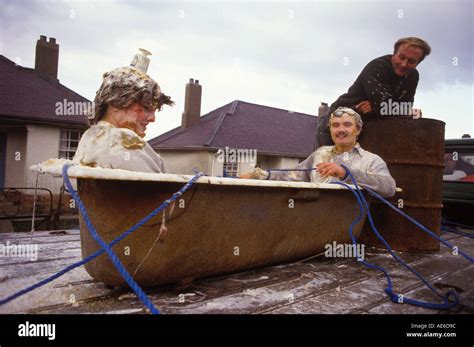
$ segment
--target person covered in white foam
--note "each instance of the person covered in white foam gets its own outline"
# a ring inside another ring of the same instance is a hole
[[[147,75],[148,59],[144,54],[152,54],[142,49],[141,53],[137,54],[129,67],[117,68],[104,74],[102,84],[96,94],[93,114],[89,115],[90,128],[83,134],[73,160],[76,164],[93,167],[120,169],[143,172],[153,172],[162,173],[166,171],[163,158],[155,152],[144,139],[146,130],[148,124],[155,121],[155,111],[160,111],[163,105],[171,106],[174,104],[170,97],[163,94],[157,82]]]
[[[362,130],[363,122],[359,114],[350,108],[340,107],[331,114],[328,125],[334,146],[321,146],[306,159],[290,170],[307,170],[305,171],[279,171],[263,170],[257,167],[254,171],[241,175],[240,178],[255,179],[264,179],[290,181],[307,181],[319,183],[327,183],[337,181],[343,181],[347,183],[352,183],[347,171],[342,165],[344,165],[349,169],[360,186],[371,188],[386,197],[394,196],[396,189],[396,184],[388,169],[386,164],[381,157],[363,149],[357,141],[358,136]],[[308,171],[314,167],[316,170]]]

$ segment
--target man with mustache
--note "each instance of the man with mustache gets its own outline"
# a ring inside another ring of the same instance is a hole
[[[431,52],[431,48],[426,41],[416,37],[406,37],[398,40],[394,46],[394,54],[378,57],[367,64],[348,91],[337,99],[330,107],[327,115],[322,116],[318,124],[316,148],[332,144],[330,135],[326,127],[327,119],[331,113],[339,107],[349,107],[361,113],[363,118],[385,116],[413,116],[417,118],[421,118],[421,110],[412,109],[415,94],[419,79],[419,74],[416,68]]]
[[[244,174],[240,178],[257,179],[265,179],[291,181],[309,181],[319,183],[327,183],[337,181],[343,181],[347,183],[352,183],[348,173],[341,164],[345,165],[349,169],[360,186],[370,188],[389,198],[395,194],[396,184],[389,171],[385,162],[377,155],[362,149],[356,139],[362,130],[363,122],[359,114],[351,109],[340,107],[331,114],[328,125],[334,146],[322,146],[305,160],[290,170],[305,170],[316,168],[316,170],[308,171],[281,171],[263,170],[257,167],[253,172]]]
[[[96,167],[121,169],[144,172],[165,172],[164,161],[144,139],[147,125],[155,120],[155,112],[161,110],[163,105],[174,105],[170,98],[162,93],[158,84],[146,74],[146,68],[132,65],[128,67],[118,68],[103,74],[103,82],[96,94],[93,113],[89,118],[90,127],[84,134],[81,139],[73,161],[81,165]]]

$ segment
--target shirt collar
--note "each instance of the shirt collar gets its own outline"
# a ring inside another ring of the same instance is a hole
[[[364,151],[358,142],[357,142],[353,149],[351,150],[356,152],[361,155],[362,155],[362,151]]]
[[[360,146],[361,145],[357,142],[355,146],[348,152],[346,153],[356,153],[362,156],[364,149]],[[335,149],[337,147],[333,146],[331,150],[332,153],[337,155],[338,154],[343,154],[341,153],[337,153]]]
[[[101,120],[96,124],[99,126],[111,127],[115,127],[114,125],[106,121],[102,120]]]

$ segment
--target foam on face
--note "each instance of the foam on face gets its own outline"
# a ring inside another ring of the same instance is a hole
[[[127,67],[121,67],[113,70],[104,74],[103,82],[100,88],[97,92],[94,102],[97,107],[95,117],[97,122],[99,115],[98,113],[102,106],[106,104],[121,109],[125,109],[134,103],[140,103],[144,108],[156,109],[158,106],[158,99],[161,94],[161,90],[157,82],[145,74],[133,68]]]

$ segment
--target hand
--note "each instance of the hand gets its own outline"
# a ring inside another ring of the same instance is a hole
[[[412,113],[411,114],[413,115],[413,119],[420,119],[422,117],[422,113],[421,109],[414,109],[416,108],[412,109]]]
[[[246,172],[248,173],[244,173],[239,176],[239,178],[244,179],[252,179],[254,178],[253,173],[254,172]]]
[[[372,112],[372,107],[370,101],[366,100],[361,102],[356,105],[356,109],[362,113],[368,113]]]
[[[341,178],[345,176],[346,172],[346,170],[340,165],[335,163],[327,162],[323,162],[325,163],[321,163],[316,166],[317,171],[320,175],[322,177],[335,176],[333,177]]]

